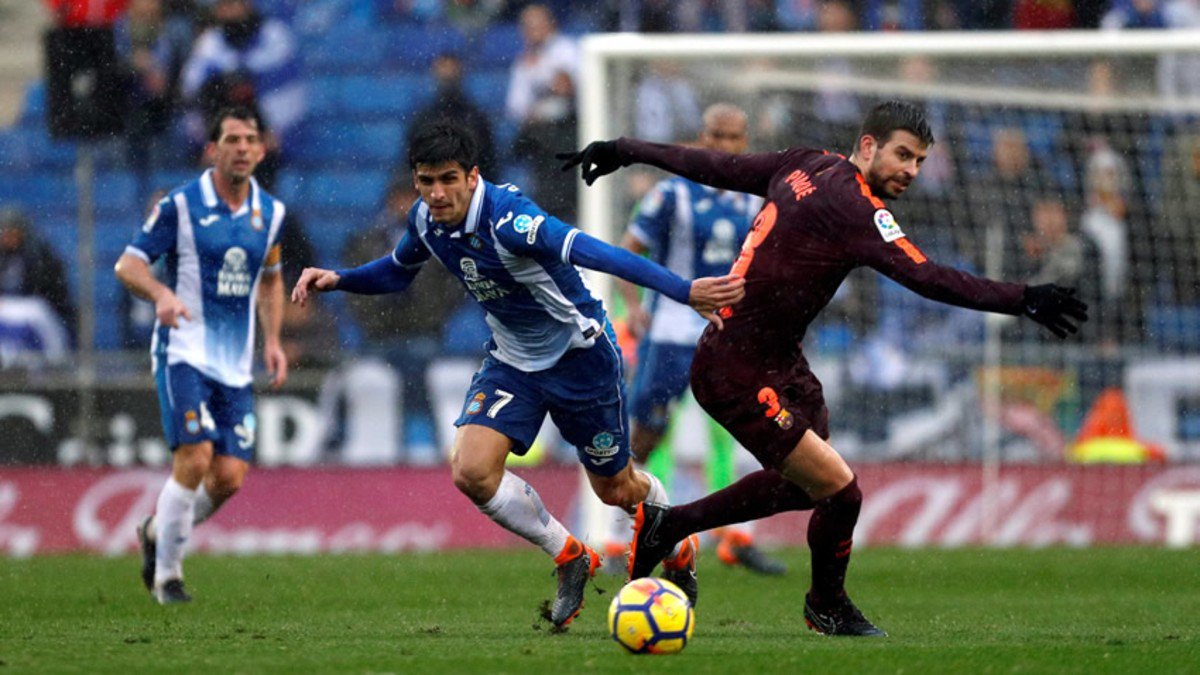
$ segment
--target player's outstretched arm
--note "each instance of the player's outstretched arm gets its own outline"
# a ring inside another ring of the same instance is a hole
[[[765,196],[772,176],[778,171],[785,154],[781,152],[736,155],[700,148],[655,143],[624,137],[616,140],[593,142],[580,151],[573,153],[559,153],[556,157],[563,161],[562,170],[569,171],[580,165],[582,178],[589,187],[600,177],[614,172],[620,168],[635,163],[647,164],[716,188]]]
[[[715,325],[719,330],[723,329],[723,321],[718,313],[720,309],[734,305],[744,297],[745,293],[744,286],[746,281],[741,277],[734,275],[727,275],[719,277],[704,277],[692,281],[688,304],[704,318]]]
[[[681,304],[686,304],[695,308],[708,318],[708,314],[739,301],[744,293],[744,281],[736,277],[709,278],[690,282],[657,264],[627,250],[613,246],[581,232],[576,232],[569,244],[568,258],[570,263],[616,276],[639,286],[657,291]]]
[[[286,382],[288,375],[288,360],[281,343],[285,288],[280,269],[264,270],[259,286],[257,302],[258,315],[263,335],[263,360],[267,370],[271,377],[271,388],[278,389]]]
[[[329,292],[337,289],[340,279],[338,273],[332,270],[308,267],[304,269],[291,294],[291,302],[306,306],[309,295],[316,292]]]

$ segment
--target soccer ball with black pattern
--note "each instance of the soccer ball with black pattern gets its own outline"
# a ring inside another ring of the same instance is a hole
[[[681,588],[667,580],[647,577],[634,580],[626,584],[616,595],[611,603],[608,615],[608,624],[612,638],[632,654],[671,654],[679,652],[686,646],[692,635],[695,622],[693,610]]]

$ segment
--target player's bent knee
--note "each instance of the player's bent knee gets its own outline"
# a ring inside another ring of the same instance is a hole
[[[466,463],[457,460],[460,455],[456,453],[456,459],[452,464],[452,477],[455,487],[465,495],[477,503],[483,503],[489,500],[497,491],[503,473],[498,474],[489,467],[482,465]]]

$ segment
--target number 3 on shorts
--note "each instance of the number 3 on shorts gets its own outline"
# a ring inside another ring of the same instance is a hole
[[[514,394],[497,388],[494,393],[499,399],[490,406],[486,414],[488,418],[495,419],[500,411],[509,403],[513,400]]]

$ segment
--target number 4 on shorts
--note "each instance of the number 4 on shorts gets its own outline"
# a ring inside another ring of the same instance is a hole
[[[490,406],[486,414],[488,418],[496,418],[499,412],[509,403],[513,400],[515,394],[502,390],[496,389],[494,393],[499,398],[496,402]]]

